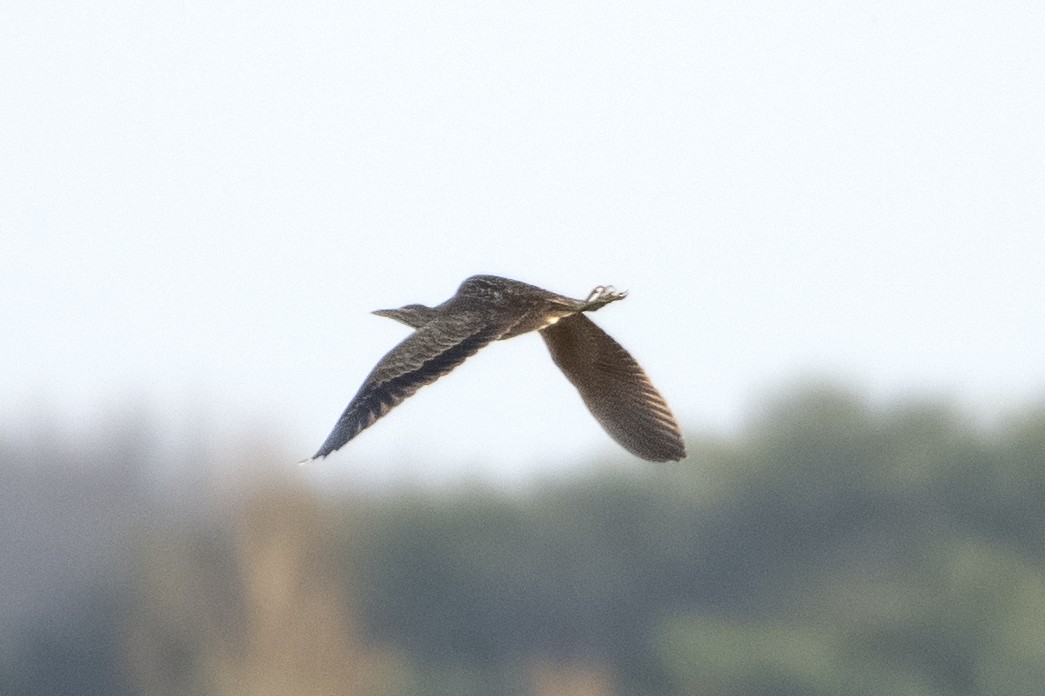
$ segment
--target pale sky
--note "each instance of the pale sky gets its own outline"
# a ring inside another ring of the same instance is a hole
[[[0,423],[11,432],[44,415],[72,429],[138,403],[165,428],[205,427],[229,438],[260,429],[299,459],[313,454],[371,367],[409,330],[368,311],[412,302],[439,303],[472,273],[497,273],[580,298],[600,283],[630,290],[630,297],[591,316],[640,359],[689,432],[729,432],[766,392],[808,373],[841,377],[879,398],[942,393],[986,417],[1042,398],[1045,384],[1045,6],[1032,2],[692,3],[19,2],[0,1]],[[632,460],[602,433],[533,335],[495,344],[390,414],[319,467],[347,477],[525,476],[602,452]]]

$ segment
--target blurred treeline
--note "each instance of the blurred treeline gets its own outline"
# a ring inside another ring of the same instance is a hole
[[[423,696],[787,695],[982,696],[1045,694],[1045,409],[1029,409],[987,426],[937,400],[877,406],[846,389],[796,389],[763,410],[736,437],[690,441],[691,458],[679,464],[649,465],[621,457],[581,474],[510,491],[491,486],[369,494],[311,490],[289,457],[245,452],[230,476],[219,454],[162,455],[140,423],[64,444],[41,436],[0,441],[0,581],[0,693],[7,695],[344,694]]]

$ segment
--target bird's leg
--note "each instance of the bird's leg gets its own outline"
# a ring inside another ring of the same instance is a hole
[[[618,291],[612,286],[598,286],[592,290],[584,303],[581,311],[594,311],[612,302],[623,299],[627,296],[627,291]]]

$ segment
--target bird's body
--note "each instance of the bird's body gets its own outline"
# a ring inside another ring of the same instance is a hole
[[[617,343],[582,314],[627,296],[610,288],[597,287],[585,301],[568,298],[525,283],[495,276],[481,275],[466,279],[452,298],[435,307],[413,304],[400,308],[373,312],[411,326],[415,331],[383,357],[364,382],[313,459],[323,457],[335,451],[422,386],[438,379],[489,343],[539,330],[558,366],[578,390],[589,410],[617,442],[637,456],[654,461],[680,460],[686,453],[678,426],[667,405],[635,360]]]

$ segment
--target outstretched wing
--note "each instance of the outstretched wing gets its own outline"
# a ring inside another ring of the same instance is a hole
[[[540,331],[555,362],[578,391],[588,408],[610,436],[623,447],[637,456],[652,461],[676,461],[685,457],[685,448],[679,428],[666,402],[650,381],[643,369],[625,349],[584,315],[579,313],[564,318]]]
[[[425,324],[386,354],[368,376],[337,422],[333,430],[313,458],[321,458],[337,450],[424,385],[430,384],[456,367],[469,357],[504,333],[506,326],[486,313],[464,311],[453,314],[452,320],[437,320]]]

